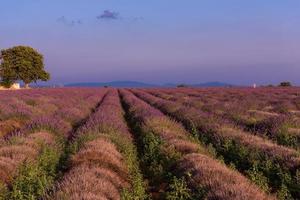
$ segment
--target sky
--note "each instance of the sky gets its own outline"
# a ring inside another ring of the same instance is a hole
[[[45,56],[45,69],[51,73],[51,83],[92,82],[102,82],[124,80],[140,81],[150,83],[198,83],[216,81],[242,85],[256,84],[275,84],[281,81],[290,81],[300,86],[300,0],[294,0],[158,0],[29,0],[0,0],[0,50],[18,45],[32,46]]]

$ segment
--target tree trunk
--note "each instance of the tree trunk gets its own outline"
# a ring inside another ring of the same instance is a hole
[[[25,83],[25,88],[28,89],[29,87],[29,83]]]

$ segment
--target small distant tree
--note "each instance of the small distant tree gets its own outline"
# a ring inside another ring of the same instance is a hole
[[[185,84],[180,84],[176,86],[178,87],[176,88],[184,88],[189,86]]]
[[[43,56],[36,50],[30,47],[26,46],[17,46],[12,48],[6,49],[1,51],[1,56],[2,62],[0,66],[0,76],[2,80],[2,85],[9,87],[13,83],[18,80],[20,80],[24,82],[26,88],[28,88],[30,83],[35,82],[39,80],[46,81],[50,79],[50,74],[44,70],[44,61]]]
[[[293,85],[289,82],[282,82],[278,85],[281,87],[290,87]]]

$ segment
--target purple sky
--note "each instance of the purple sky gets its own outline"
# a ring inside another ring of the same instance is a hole
[[[222,1],[218,0],[174,0],[170,1],[162,0],[141,1],[137,0],[120,1],[114,0],[50,0],[10,0],[1,2],[0,15],[0,48],[6,48],[16,45],[29,45],[39,50],[45,57],[47,70],[51,72],[52,78],[51,83],[56,83],[128,80],[141,81],[151,83],[198,83],[212,81],[219,81],[245,85],[255,83],[261,84],[276,83],[287,80],[300,85],[300,0],[253,0],[249,1],[233,0]]]

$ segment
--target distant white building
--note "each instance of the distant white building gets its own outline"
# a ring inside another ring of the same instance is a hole
[[[256,88],[257,86],[255,82],[253,85],[253,88]]]
[[[20,83],[15,83],[9,88],[12,89],[20,89]]]
[[[10,88],[6,88],[2,86],[0,86],[0,89],[9,89],[16,90],[21,89],[20,84],[21,83],[16,83],[12,84]]]

